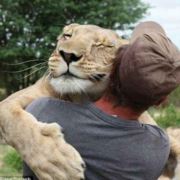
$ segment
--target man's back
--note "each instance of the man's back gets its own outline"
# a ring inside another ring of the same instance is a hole
[[[60,124],[64,131],[66,141],[74,146],[80,153],[86,163],[86,180],[157,180],[158,176],[159,176],[168,157],[169,151],[169,146],[168,139],[162,130],[157,127],[147,125],[143,125],[136,121],[130,120],[124,120],[108,115],[97,108],[92,104],[88,103],[80,105],[53,99],[51,98],[42,98],[35,101],[26,109],[33,114],[38,120],[46,122],[56,122]],[[25,166],[24,175],[27,176],[32,176],[32,172]]]

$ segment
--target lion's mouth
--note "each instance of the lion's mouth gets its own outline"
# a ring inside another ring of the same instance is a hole
[[[57,71],[59,70],[53,72],[50,74],[52,78],[57,79],[55,78],[60,78],[60,77],[64,80],[68,80],[81,79],[81,80],[97,82],[101,81],[107,75],[103,73],[95,73],[95,72],[92,74],[86,74],[82,73],[76,64],[73,63],[79,61],[83,58],[83,55],[81,55],[77,56],[76,54],[71,52],[67,52],[63,50],[59,50],[59,55],[63,60],[64,66],[62,63],[61,68],[61,70]],[[59,63],[58,66],[60,67]]]
[[[59,76],[66,78],[64,79],[69,79],[75,77],[73,78],[84,79],[82,78],[81,78],[76,75],[72,73],[68,70],[67,72],[66,72]]]
[[[62,77],[66,79],[74,78],[83,79],[85,78],[83,78],[78,76],[70,71],[70,64],[74,62],[76,62],[82,59],[83,55],[79,55],[79,56],[74,53],[67,52],[63,50],[60,50],[59,53],[60,55],[67,64],[68,68],[66,72],[60,75]]]

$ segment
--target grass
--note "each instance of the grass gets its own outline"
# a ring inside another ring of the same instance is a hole
[[[21,158],[13,148],[11,151],[10,151],[6,154],[5,155],[3,159],[4,164],[14,170],[16,171],[14,172],[21,172],[22,166],[22,162]]]
[[[173,92],[169,97],[169,102],[170,102],[176,106],[176,107],[180,107],[180,100],[179,102],[180,98],[180,87],[179,87],[174,91]]]
[[[156,121],[160,127],[166,128],[170,126],[173,127],[180,127],[180,100],[179,102],[180,96],[180,87],[179,87],[168,96],[168,100],[167,103],[170,104],[163,108],[161,107],[157,109],[153,108],[151,108],[149,112]]]
[[[22,174],[22,161],[20,157],[16,151],[12,148],[10,146],[4,145],[0,145],[0,176],[21,176]]]

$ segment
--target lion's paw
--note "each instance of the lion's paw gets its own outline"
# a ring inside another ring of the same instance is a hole
[[[39,122],[41,135],[45,137],[42,140],[40,137],[41,145],[36,151],[35,157],[31,157],[31,161],[35,161],[30,163],[33,168],[34,166],[34,169],[38,177],[44,178],[44,177],[49,175],[54,178],[52,179],[55,180],[83,180],[84,178],[85,164],[78,151],[72,146],[65,141],[61,126],[60,126],[56,123],[46,124],[48,123],[43,123]],[[46,161],[48,162],[50,163],[46,163]],[[44,151],[41,150],[44,149]],[[46,156],[47,160],[45,158]]]
[[[55,137],[59,136],[63,136],[62,129],[62,128],[59,124],[55,123],[48,124],[46,123],[42,123],[41,126],[41,131],[42,135]]]

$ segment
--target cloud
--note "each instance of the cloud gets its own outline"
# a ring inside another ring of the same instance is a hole
[[[162,25],[170,39],[180,48],[180,8],[180,1],[176,0],[170,0],[172,1],[166,0],[143,0],[143,2],[150,4],[151,8],[149,10],[149,14],[143,19],[140,22],[142,21],[149,20],[155,21]]]

